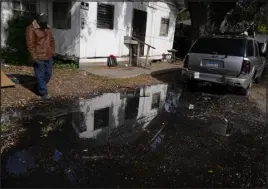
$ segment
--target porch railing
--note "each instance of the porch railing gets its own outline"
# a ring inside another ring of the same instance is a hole
[[[125,36],[124,44],[125,42],[125,44],[129,44],[130,45],[129,50],[130,51],[129,54],[129,64],[132,65],[133,54],[132,51],[133,45],[137,45],[137,57],[136,55],[137,60],[137,64],[139,63],[140,55],[140,48],[141,44],[145,45],[147,46],[147,50],[145,63],[145,67],[147,67],[148,63],[149,54],[150,50],[150,48],[155,49],[156,49],[156,48],[146,43],[135,37],[131,36]]]

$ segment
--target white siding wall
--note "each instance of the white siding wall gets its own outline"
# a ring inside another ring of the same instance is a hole
[[[154,17],[152,22],[154,26],[151,26],[153,30],[153,31],[150,36],[151,36],[151,43],[150,41],[150,37],[146,38],[147,42],[156,48],[152,50],[150,55],[160,55],[163,53],[167,53],[167,50],[172,49],[175,30],[176,18],[177,15],[175,11],[170,10],[170,6],[165,3],[161,2],[157,2],[153,5],[156,9],[152,11],[154,12]],[[160,36],[159,33],[160,35],[161,18],[168,18],[170,19],[168,36]],[[147,25],[148,26],[151,22],[148,22]]]
[[[151,56],[156,55],[161,55],[162,53],[166,53],[167,50],[172,48],[173,44],[173,39],[175,30],[176,16],[175,9],[172,5],[168,5],[165,3],[158,2],[154,3],[150,2],[144,2],[142,5],[141,2],[115,2],[117,3],[109,2],[106,3],[115,5],[114,26],[113,30],[97,28],[97,2],[89,2],[89,11],[81,10],[82,14],[81,15],[85,14],[87,18],[86,19],[86,27],[81,31],[80,52],[80,58],[97,57],[105,57],[111,54],[121,57],[120,56],[128,55],[129,52],[127,46],[123,44],[124,36],[131,35],[132,26],[132,22],[133,8],[145,11],[147,12],[147,16],[146,37],[145,42],[155,47],[157,49],[149,51]],[[163,17],[170,18],[169,33],[166,37],[159,36],[161,19]],[[147,50],[145,47],[145,52]]]
[[[118,2],[115,3],[111,2],[107,2],[107,4],[112,4],[115,6],[114,13],[114,30],[107,29],[103,29],[97,28],[97,2],[89,2],[89,10],[85,12],[87,12],[86,26],[84,30],[82,30],[81,35],[81,58],[88,57],[106,57],[112,54],[117,56],[128,55],[128,48],[124,45],[123,41],[125,36],[130,32],[130,28],[132,16],[131,17],[132,8],[132,4],[128,3]]]
[[[71,17],[71,29],[66,29],[68,30],[62,29],[57,29],[53,28],[53,33],[55,38],[56,44],[56,53],[64,55],[66,54],[70,56],[74,55],[78,57],[80,56],[80,9],[80,3],[78,2],[72,2],[72,7],[70,11],[72,16]],[[49,19],[49,23],[52,27],[53,25],[53,9],[52,4],[53,0],[44,1],[40,0],[40,8],[41,12],[44,12],[48,14]]]
[[[12,16],[13,15],[12,10],[12,3],[7,1],[8,2],[0,2],[1,4],[1,47],[5,46],[5,41],[7,38],[7,32],[6,34],[5,30],[7,27],[8,21]]]

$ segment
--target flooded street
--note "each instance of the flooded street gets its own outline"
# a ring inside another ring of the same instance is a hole
[[[162,84],[140,88],[130,91],[104,94],[90,99],[82,99],[79,103],[80,113],[72,113],[49,119],[45,117],[35,117],[20,123],[28,130],[21,139],[21,144],[2,155],[2,187],[240,187],[265,188],[267,184],[267,145],[266,112],[264,107],[266,96],[265,83],[263,82],[254,86],[251,99],[236,94],[228,93],[224,87],[201,87],[192,92],[188,91],[184,84],[172,81],[167,84]],[[44,127],[52,123],[57,126]],[[39,131],[37,127],[43,127]]]

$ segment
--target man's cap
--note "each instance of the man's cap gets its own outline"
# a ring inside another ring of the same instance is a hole
[[[37,20],[40,22],[47,22],[47,15],[45,13],[41,13],[37,15]]]

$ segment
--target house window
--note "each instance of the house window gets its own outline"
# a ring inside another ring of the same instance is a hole
[[[53,28],[60,29],[71,29],[71,11],[70,13],[72,3],[70,2],[72,1],[58,1],[60,2],[54,1],[53,4]]]
[[[139,105],[139,97],[134,97],[136,98],[127,98],[125,113],[125,120],[137,117],[138,113]]]
[[[151,109],[158,109],[160,105],[160,93],[154,93],[152,96],[152,100]]]
[[[101,109],[100,110],[96,110],[94,113],[94,130],[100,129],[101,128],[108,127],[109,125],[109,107]]]
[[[140,89],[133,91],[131,95],[131,93],[128,93],[128,96],[126,101],[125,116],[125,120],[134,118],[138,116],[139,104],[140,94],[139,96],[140,92]]]
[[[97,28],[109,29],[113,29],[114,25],[114,7],[113,5],[103,4],[98,4],[97,15]]]
[[[169,19],[165,18],[162,18],[161,21],[160,32],[160,36],[168,36],[169,26]]]
[[[18,17],[23,16],[25,15],[36,16],[37,10],[37,1],[35,0],[15,0],[11,3],[13,3],[13,13],[14,17]]]

